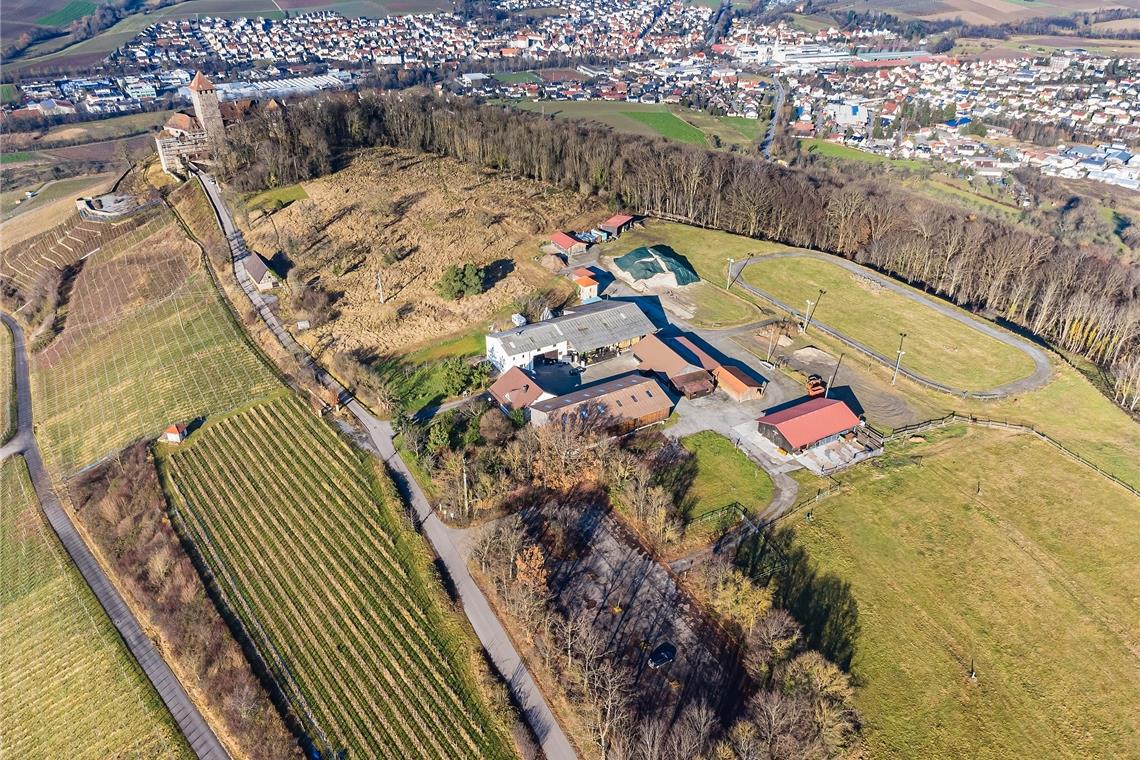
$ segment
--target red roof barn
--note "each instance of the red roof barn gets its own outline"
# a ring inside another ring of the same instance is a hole
[[[587,244],[563,232],[559,231],[551,235],[551,241],[560,252],[568,256],[579,253],[584,253],[587,249]]]
[[[841,400],[826,398],[815,398],[776,412],[764,415],[758,419],[758,433],[786,452],[796,452],[835,440],[858,427],[861,421]]]

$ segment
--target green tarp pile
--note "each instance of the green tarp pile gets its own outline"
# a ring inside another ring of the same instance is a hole
[[[668,246],[658,245],[638,248],[621,257],[615,259],[615,263],[635,280],[649,280],[657,275],[672,273],[675,277],[677,286],[688,285],[699,281],[699,277],[684,258]]]

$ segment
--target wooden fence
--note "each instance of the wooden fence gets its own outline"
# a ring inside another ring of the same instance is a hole
[[[1048,435],[1029,425],[1002,420],[983,418],[972,415],[965,415],[951,412],[945,416],[928,420],[899,428],[884,437],[884,441],[892,441],[951,424],[966,424],[992,428],[1004,429],[1028,433],[1053,447],[1071,459],[1093,470],[1101,476],[1113,482],[1139,498],[1140,490],[1070,449]]]

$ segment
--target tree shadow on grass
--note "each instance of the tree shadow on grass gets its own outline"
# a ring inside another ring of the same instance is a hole
[[[788,611],[801,625],[805,642],[844,670],[850,669],[860,631],[858,604],[848,582],[831,573],[821,572],[814,566],[804,548],[795,543],[795,532],[788,527],[776,530],[758,532],[742,543],[737,553],[737,564],[755,580],[764,583],[775,581],[774,604]]]

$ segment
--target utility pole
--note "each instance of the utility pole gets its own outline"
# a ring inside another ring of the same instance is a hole
[[[781,331],[777,324],[775,324],[770,327],[770,338],[769,345],[765,361],[770,364],[770,360],[774,345],[775,340],[777,333]]]
[[[897,353],[896,363],[892,377],[891,385],[895,385],[900,367],[901,363],[901,359],[905,352],[902,347],[905,338],[908,334],[904,332],[900,332],[900,341]]]
[[[841,353],[836,365],[825,389],[824,398],[828,398],[838,372],[838,370],[845,355],[845,353]]]
[[[731,289],[732,283],[732,269],[734,262],[734,258],[729,257],[728,262],[728,268],[726,278],[726,289]]]
[[[803,330],[804,334],[807,332],[814,314],[819,302],[824,294],[826,293],[826,289],[819,289],[817,298],[814,302],[810,299],[806,300],[808,307]]]

